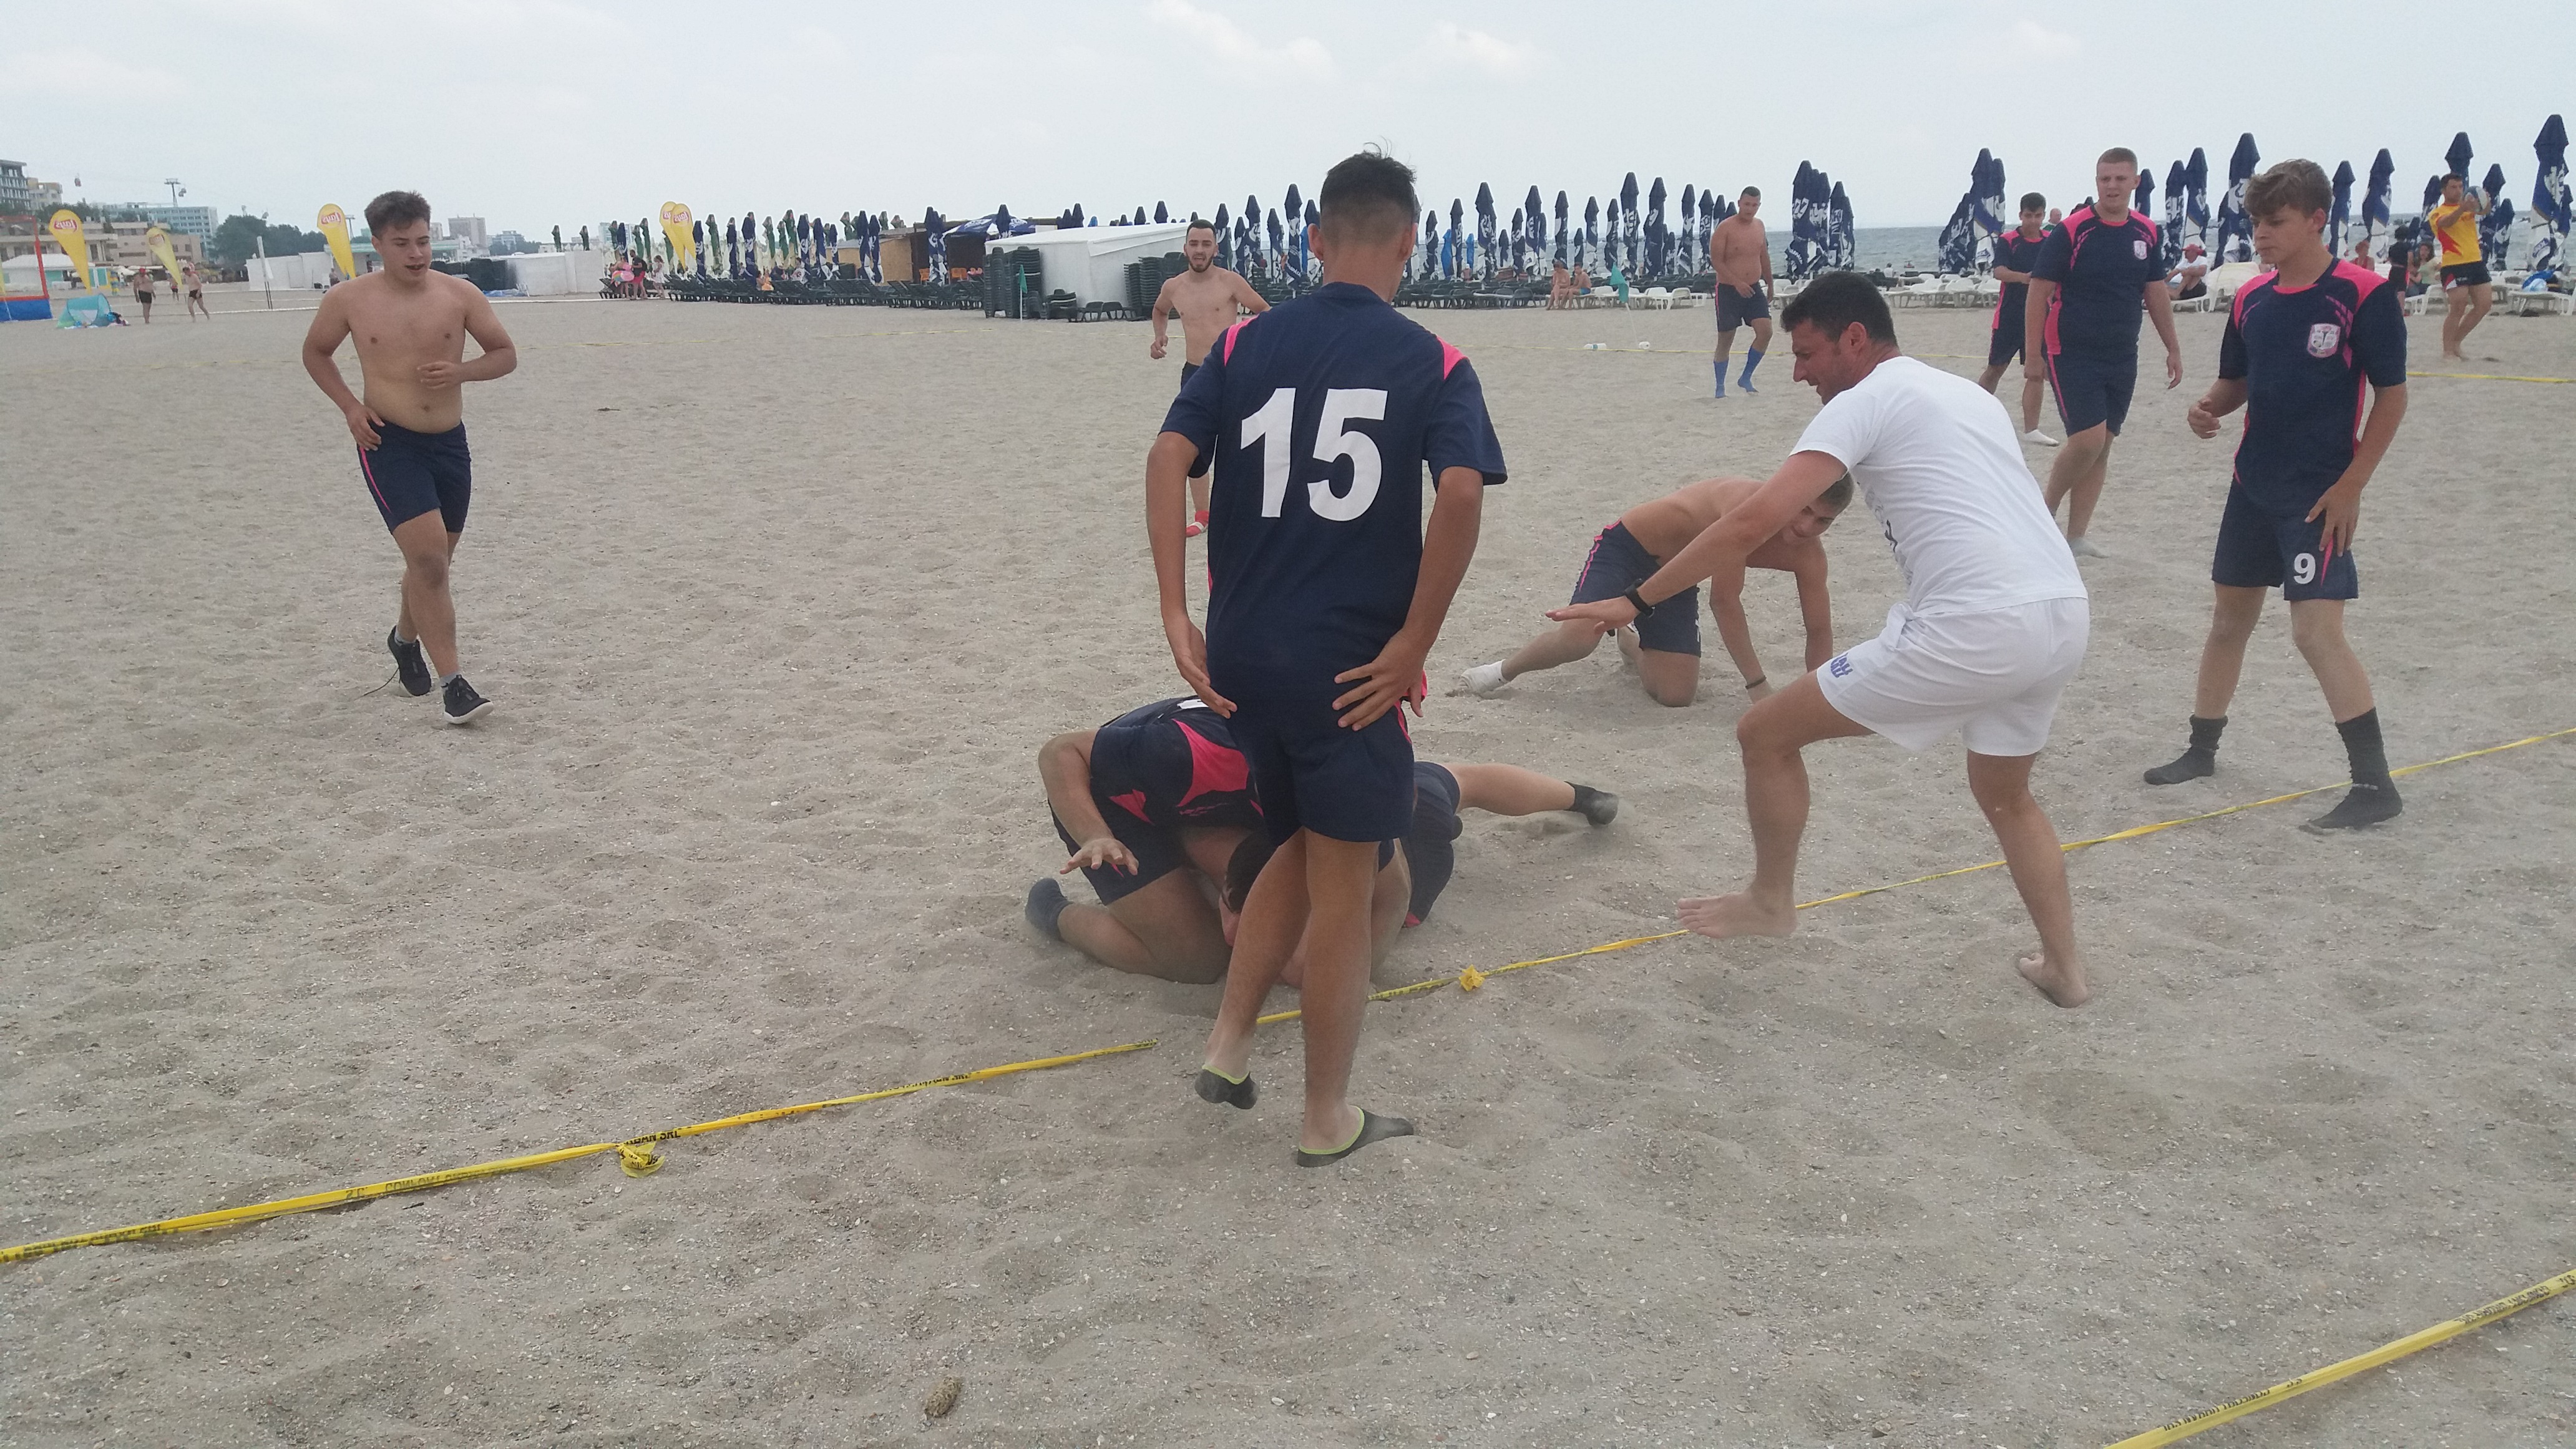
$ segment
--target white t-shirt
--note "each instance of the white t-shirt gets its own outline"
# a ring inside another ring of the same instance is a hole
[[[1795,451],[1819,451],[1842,461],[1893,549],[1907,588],[1907,608],[1916,615],[1964,614],[2054,599],[2089,597],[2067,544],[2044,505],[2042,491],[2023,458],[2012,420],[2001,403],[1974,383],[1901,355],[1881,363],[1861,382],[1828,402],[1802,434]]]

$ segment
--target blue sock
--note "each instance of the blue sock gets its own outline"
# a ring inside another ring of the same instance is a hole
[[[1715,396],[1722,399],[1725,395],[1725,383],[1727,359],[1721,354],[1715,358]]]
[[[1746,361],[1739,379],[1739,386],[1746,391],[1752,391],[1751,377],[1764,355],[1760,349],[1748,350]]]

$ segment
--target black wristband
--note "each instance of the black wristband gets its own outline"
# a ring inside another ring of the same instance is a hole
[[[1656,606],[1649,604],[1641,597],[1638,587],[1633,586],[1624,592],[1623,596],[1636,612],[1636,618],[1641,620],[1652,615]]]

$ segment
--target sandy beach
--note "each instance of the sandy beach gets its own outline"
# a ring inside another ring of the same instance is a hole
[[[399,569],[339,422],[295,360],[308,317],[227,293],[215,320],[90,334],[0,325],[0,730],[0,1143],[8,1244],[243,1204],[1151,1037],[1155,1050],[677,1142],[644,1180],[601,1158],[333,1212],[0,1266],[0,1446],[400,1446],[2100,1445],[2391,1340],[2576,1265],[2576,736],[2407,776],[2402,820],[2352,839],[2301,833],[2326,796],[2078,852],[2071,872],[2097,999],[2060,1012],[2012,975],[2029,926],[2000,870],[1817,908],[1788,942],[1667,941],[1372,1007],[1355,1093],[1423,1127],[1327,1173],[1291,1170],[1300,1062],[1294,1027],[1264,1037],[1255,1112],[1211,1109],[1188,1090],[1217,991],[1115,975],[1027,927],[1021,893],[1061,861],[1032,761],[1042,740],[1181,689],[1160,641],[1141,520],[1141,460],[1178,378],[1138,324],[1016,324],[945,312],[587,302],[503,304],[520,370],[466,396],[478,487],[455,579],[467,673],[501,711],[469,731],[380,682]],[[1476,360],[1512,468],[1433,663],[1421,755],[1523,764],[1620,793],[1618,822],[1469,819],[1454,886],[1379,975],[1385,986],[1672,929],[1672,905],[1750,868],[1732,729],[1743,699],[1714,640],[1698,705],[1654,706],[1610,652],[1477,700],[1455,675],[1518,644],[1567,593],[1592,535],[1628,505],[1696,477],[1774,468],[1817,407],[1780,348],[1748,397],[1708,400],[1710,313],[1414,313]],[[2353,627],[2399,764],[2576,725],[2576,570],[2566,547],[2576,386],[2428,375],[2364,504]],[[2137,775],[2181,746],[2230,449],[2182,423],[2215,366],[2221,318],[2183,316],[2184,388],[2139,393],[2094,533],[2092,644],[2036,783],[2070,840],[2341,781],[2343,752],[2277,605],[2255,639],[2216,779],[2153,791]],[[2576,1304],[2560,1301],[2195,1441],[2215,1446],[2538,1446],[2576,1442]],[[1820,897],[1994,858],[1952,743],[1918,756],[1863,739],[1818,747],[1801,894]],[[1859,513],[1829,536],[1840,640],[1873,634],[1900,584]],[[2495,316],[2470,341],[2481,375],[2576,377],[2576,325]],[[1973,376],[1983,312],[1898,312],[1907,350]],[[1746,599],[1766,659],[1798,657],[1792,586],[1770,575]],[[2409,320],[2416,368],[2433,368],[2439,316]],[[953,1374],[958,1407],[925,1422],[923,1397]]]

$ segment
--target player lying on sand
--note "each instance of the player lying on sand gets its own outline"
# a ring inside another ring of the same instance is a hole
[[[1096,906],[1068,901],[1055,879],[1040,879],[1029,891],[1025,913],[1034,926],[1116,969],[1190,983],[1211,983],[1225,974],[1241,903],[1272,851],[1230,723],[1192,697],[1146,704],[1092,730],[1060,734],[1039,749],[1038,763],[1059,835],[1073,853],[1058,873],[1083,870],[1102,902]],[[1510,765],[1416,763],[1414,821],[1399,850],[1384,844],[1372,901],[1373,959],[1382,959],[1398,928],[1422,920],[1451,874],[1460,808],[1514,816],[1570,809],[1603,826],[1617,813],[1617,797]],[[1293,959],[1280,978],[1289,987],[1303,984],[1303,960]]]
[[[1697,482],[1629,510],[1597,536],[1574,588],[1571,603],[1584,603],[1619,597],[1762,487],[1755,479],[1722,478]],[[1853,490],[1848,478],[1839,480],[1747,556],[1746,566],[1784,571],[1795,576],[1806,633],[1806,668],[1817,668],[1833,654],[1831,615],[1822,535],[1849,502]],[[1694,585],[1632,629],[1618,630],[1620,648],[1637,668],[1648,696],[1676,708],[1692,703],[1698,683],[1701,646]],[[1586,622],[1574,621],[1542,634],[1505,659],[1472,667],[1462,677],[1467,689],[1488,696],[1513,679],[1590,656],[1603,636]],[[1739,575],[1735,591],[1712,586],[1709,603],[1720,635],[1753,700],[1772,694],[1742,607]]]
[[[1605,631],[1650,616],[1699,580],[1716,576],[1719,589],[1738,588],[1747,557],[1846,472],[1888,536],[1907,585],[1907,599],[1890,611],[1886,629],[1747,710],[1737,724],[1755,852],[1755,878],[1740,894],[1681,901],[1682,923],[1705,936],[1790,935],[1796,928],[1794,872],[1810,800],[1802,747],[1820,740],[1875,732],[1918,751],[1957,731],[1967,745],[1969,786],[1999,840],[2042,947],[2019,962],[2022,975],[2060,1006],[2079,1006],[2090,994],[2075,944],[2063,856],[2053,828],[2028,788],[2061,691],[2080,665],[2089,625],[2085,587],[2042,502],[2005,409],[1971,382],[1901,356],[1885,300],[1857,273],[1829,272],[1783,310],[1799,380],[1812,384],[1825,402],[1784,464],[1762,488],[1621,598],[1550,611]]]

